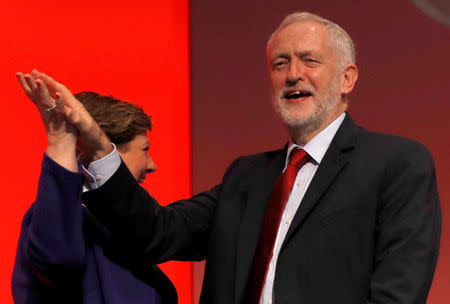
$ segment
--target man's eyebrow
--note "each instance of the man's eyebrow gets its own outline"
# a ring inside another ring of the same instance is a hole
[[[277,56],[272,57],[271,61],[273,62],[274,61],[277,59],[281,59],[279,58],[283,59],[290,60],[290,55],[284,53],[280,53],[280,54],[275,55]]]
[[[303,58],[309,56],[314,55],[314,52],[312,51],[307,50],[309,51],[302,51],[297,54],[297,55],[299,58]]]
[[[296,54],[299,58],[302,58],[313,55],[317,55],[314,51],[308,50],[304,50],[306,51],[301,51]],[[290,60],[291,56],[285,53],[279,53],[281,54],[276,54],[271,60],[272,62],[276,60],[281,58],[282,59]]]
[[[320,55],[316,52],[312,51],[307,50],[309,51],[302,51],[297,54],[298,57],[300,58],[304,58],[310,56],[320,57],[318,56]]]

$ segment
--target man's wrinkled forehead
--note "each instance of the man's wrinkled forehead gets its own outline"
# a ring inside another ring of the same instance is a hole
[[[267,56],[270,62],[275,57],[284,56],[285,48],[294,46],[302,50],[302,53],[309,53],[316,52],[320,50],[324,50],[330,46],[330,36],[329,31],[326,26],[315,21],[303,20],[302,21],[294,22],[279,29],[272,37],[267,46]]]

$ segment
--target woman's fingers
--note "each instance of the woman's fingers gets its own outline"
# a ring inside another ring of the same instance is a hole
[[[47,89],[47,88],[41,79],[37,79],[35,82],[38,90],[40,104],[41,108],[45,111],[49,111],[49,109],[52,109],[55,105],[55,99],[51,97]]]
[[[36,92],[32,89],[36,87],[36,86],[33,79],[32,78],[29,74],[24,75],[24,74],[19,72],[16,75],[17,78],[24,91],[27,96],[35,105],[39,107],[39,104],[37,99],[35,95]]]
[[[48,90],[43,81],[39,79],[35,79],[31,74],[25,74],[18,72],[16,76],[25,93],[32,102],[38,107],[39,111],[49,112],[55,104],[54,99],[50,94]]]
[[[28,97],[28,95],[31,94],[31,90],[26,81],[25,82],[24,74],[20,72],[19,72],[15,74],[17,75],[16,76],[25,93],[26,93]]]
[[[28,85],[31,90],[32,93],[35,93],[37,89],[37,87],[34,79],[31,74],[26,74],[24,75],[25,81],[26,81]]]

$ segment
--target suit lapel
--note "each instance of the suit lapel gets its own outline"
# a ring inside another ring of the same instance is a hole
[[[339,173],[347,164],[356,140],[357,127],[353,122],[347,112],[346,117],[331,143],[310,184],[291,224],[285,238],[281,249],[283,249],[293,235],[298,229],[304,221],[308,215],[314,208],[326,192],[331,183],[338,177]]]
[[[246,199],[247,203],[244,210],[240,224],[238,236],[236,260],[235,300],[235,303],[240,303],[240,299],[245,288],[259,237],[265,212],[273,186],[281,173],[283,168],[287,151],[287,144],[284,149],[277,152],[267,160],[267,165],[256,170],[254,177],[248,180],[249,183],[242,194]]]

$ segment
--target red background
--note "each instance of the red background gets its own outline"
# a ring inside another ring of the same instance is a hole
[[[0,46],[1,118],[2,142],[0,151],[2,161],[1,188],[3,207],[0,217],[2,249],[0,255],[0,303],[12,303],[10,282],[21,218],[35,198],[40,165],[46,144],[44,131],[38,113],[23,93],[14,75],[16,71],[30,72],[32,68],[36,68],[52,76],[73,91],[90,90],[142,105],[145,111],[152,115],[154,128],[150,135],[150,153],[158,168],[156,172],[148,177],[145,185],[160,202],[165,203],[191,195],[191,173],[189,75],[189,20],[187,0],[161,1],[78,1],[73,3],[58,1],[34,1],[17,0],[0,2]],[[192,290],[191,263],[171,262],[162,267],[176,284],[181,304],[192,304]]]

